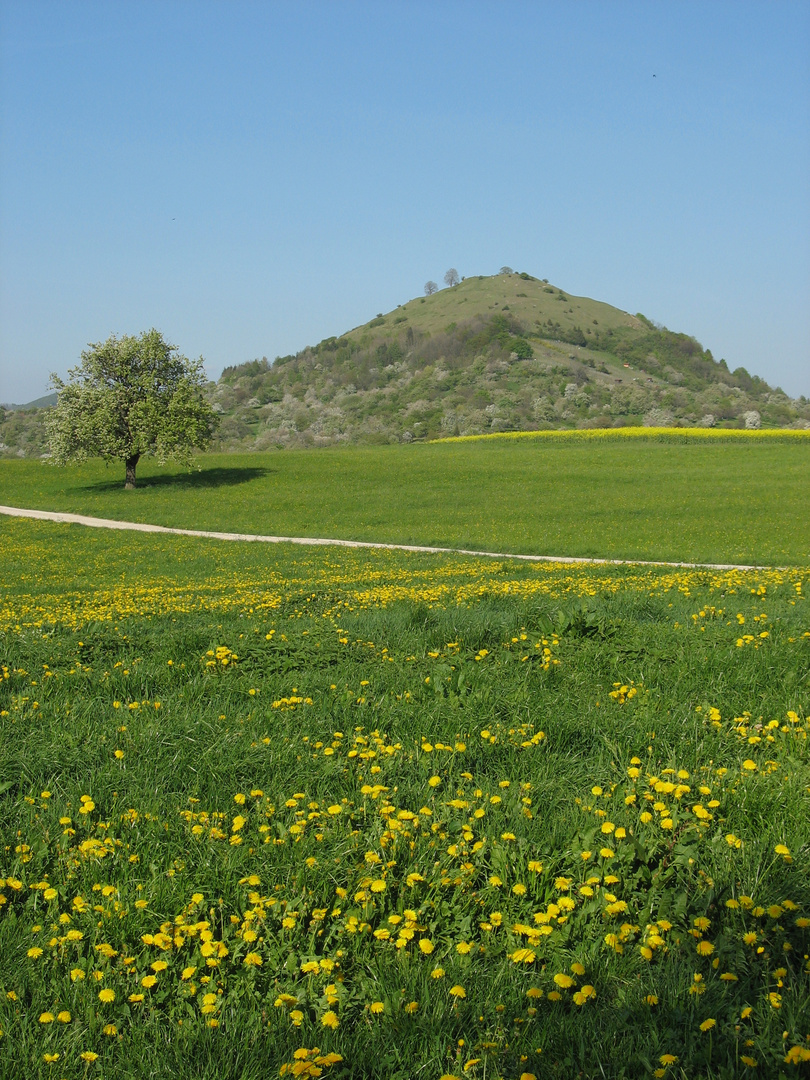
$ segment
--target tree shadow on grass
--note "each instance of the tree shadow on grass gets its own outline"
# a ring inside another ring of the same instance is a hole
[[[138,478],[135,491],[150,489],[164,489],[200,491],[222,487],[239,485],[263,478],[278,471],[264,466],[251,466],[247,467],[213,467],[187,473],[157,474]],[[123,473],[113,479],[88,484],[75,489],[82,492],[105,493],[125,490]]]

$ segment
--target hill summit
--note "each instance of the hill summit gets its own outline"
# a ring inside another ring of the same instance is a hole
[[[572,295],[547,281],[505,268],[497,276],[464,278],[456,285],[413,300],[358,327],[270,363],[266,358],[226,368],[212,393],[214,408],[221,414],[220,446],[248,449],[355,442],[391,442],[500,431],[646,424],[651,426],[810,427],[810,401],[793,399],[742,368],[732,371],[691,336],[670,331],[639,314],[634,315],[594,300]]]

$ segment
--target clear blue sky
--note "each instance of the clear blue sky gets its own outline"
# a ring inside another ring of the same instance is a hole
[[[45,393],[50,371],[65,375],[88,343],[156,326],[189,357],[203,355],[212,378],[227,364],[292,352],[406,302],[452,266],[463,275],[495,273],[503,263],[694,335],[733,368],[741,364],[794,395],[810,395],[810,4],[805,0],[747,2],[559,2],[268,2],[180,0],[0,0],[0,400],[23,402]]]

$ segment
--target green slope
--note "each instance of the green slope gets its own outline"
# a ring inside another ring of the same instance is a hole
[[[226,368],[212,396],[222,419],[220,448],[260,449],[355,442],[400,442],[450,435],[551,428],[611,427],[642,423],[658,426],[782,427],[810,425],[810,401],[794,400],[741,368],[732,371],[689,335],[677,333],[598,301],[573,295],[529,275],[512,273],[466,279],[457,286],[416,298],[353,329],[270,364],[266,359]]]

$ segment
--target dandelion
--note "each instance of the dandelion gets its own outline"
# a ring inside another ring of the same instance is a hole
[[[533,950],[526,948],[522,948],[514,951],[510,956],[510,957],[514,963],[530,963],[534,962],[536,955]]]
[[[63,1023],[69,1023],[71,1020],[71,1013],[67,1010],[63,1010],[58,1013],[56,1018],[58,1022]]]
[[[49,1024],[53,1022],[55,1018],[53,1014],[49,1012],[43,1012],[39,1017],[39,1022],[42,1024]]]
[[[429,939],[423,938],[419,940],[418,946],[421,952],[425,955],[430,955],[434,950],[435,946]]]
[[[699,1026],[701,1031],[705,1032],[709,1031],[716,1026],[716,1019],[710,1018],[703,1021]]]
[[[678,1061],[678,1057],[675,1055],[666,1053],[660,1056],[659,1061],[662,1065],[666,1066],[674,1064]]]
[[[450,988],[449,993],[452,996],[458,999],[466,998],[466,991],[461,985],[457,984]]]
[[[43,949],[39,947],[32,947],[27,951],[27,956],[32,959],[36,959],[40,958],[43,954]]]
[[[374,1014],[380,1014],[384,1012],[385,1007],[383,1002],[379,1001],[374,1001],[376,1002],[371,1003],[369,1007],[370,1012]]]
[[[574,985],[574,980],[569,975],[562,973],[554,974],[553,980],[557,986],[563,989],[568,989]]]
[[[443,978],[445,974],[445,970],[441,967],[436,967],[438,968],[433,969],[430,976],[434,979],[439,979]]]
[[[321,1019],[321,1024],[326,1027],[330,1028],[334,1030],[339,1026],[339,1021],[338,1017],[334,1011],[330,1009],[325,1013]]]
[[[59,1060],[60,1054],[57,1052],[53,1053],[46,1053],[43,1055],[43,1059],[46,1063],[50,1064],[54,1063]]]
[[[88,1063],[92,1063],[96,1061],[99,1056],[97,1053],[90,1051],[84,1051],[79,1055],[82,1060]]]
[[[700,956],[710,956],[714,951],[715,946],[711,943],[706,941],[702,941],[697,944],[696,950]]]
[[[259,954],[255,952],[250,952],[243,958],[243,965],[248,966],[262,966],[263,960]]]
[[[100,991],[98,995],[99,999],[102,1003],[111,1003],[115,1001],[115,991],[110,988],[105,988]]]

